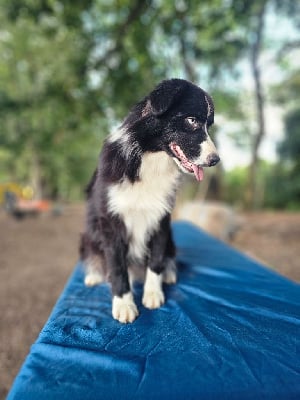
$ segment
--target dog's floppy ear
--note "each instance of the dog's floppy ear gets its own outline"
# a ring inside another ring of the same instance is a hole
[[[160,116],[166,112],[181,96],[186,88],[188,84],[188,82],[184,80],[180,79],[172,79],[170,80],[164,80],[151,92],[149,96],[151,109],[152,113],[156,116]]]
[[[208,126],[212,125],[214,122],[214,106],[212,98],[205,92],[205,97],[208,107],[208,116],[207,120]]]

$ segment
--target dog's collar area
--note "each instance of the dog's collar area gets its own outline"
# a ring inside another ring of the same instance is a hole
[[[188,159],[185,155],[180,146],[173,142],[173,143],[170,144],[170,148],[172,152],[176,158],[175,161],[179,161],[179,164],[185,172],[193,173],[198,181],[202,181],[204,176],[204,172],[202,167],[195,164],[188,160]]]

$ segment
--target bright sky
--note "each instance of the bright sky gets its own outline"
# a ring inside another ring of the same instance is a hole
[[[259,151],[259,155],[260,157],[269,161],[276,161],[276,148],[277,144],[283,137],[283,133],[282,110],[278,107],[270,105],[267,105],[265,112],[266,128],[266,136],[261,145]],[[237,166],[245,166],[249,164],[250,160],[250,154],[248,150],[236,146],[232,139],[229,137],[230,133],[230,123],[227,128],[223,128],[218,131],[218,149],[222,162],[224,168],[228,170],[232,169]],[[216,123],[218,119],[216,116]]]

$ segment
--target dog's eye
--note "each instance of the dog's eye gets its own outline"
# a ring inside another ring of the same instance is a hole
[[[201,123],[196,117],[187,117],[186,120],[189,125],[194,129],[200,128],[202,124]]]

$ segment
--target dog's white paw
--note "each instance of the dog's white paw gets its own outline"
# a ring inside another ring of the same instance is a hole
[[[100,284],[104,281],[103,276],[97,271],[89,271],[85,277],[84,281],[85,285],[90,287],[93,286]]]
[[[164,294],[162,290],[162,274],[158,274],[154,272],[149,268],[147,268],[146,277],[144,287],[144,292],[142,302],[145,307],[151,309],[155,309],[160,307],[165,301]]]
[[[145,291],[143,297],[142,302],[145,307],[149,309],[155,309],[160,307],[165,301],[164,295],[161,289],[156,291]]]
[[[114,296],[113,299],[112,312],[113,318],[117,320],[122,323],[131,323],[136,319],[139,314],[136,306],[133,299],[132,293],[125,293],[122,297]]]

